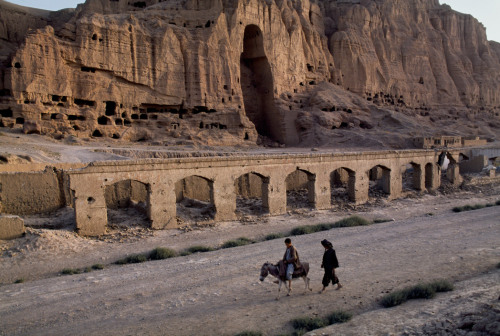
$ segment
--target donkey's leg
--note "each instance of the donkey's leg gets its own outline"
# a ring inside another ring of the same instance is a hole
[[[278,294],[276,298],[276,300],[279,300],[280,298],[280,293],[282,282],[281,280],[277,280],[279,281],[278,291]]]
[[[303,276],[302,278],[304,282],[305,286],[304,294],[305,293],[306,293],[308,288],[311,292],[312,289],[310,287],[310,280],[307,276]]]

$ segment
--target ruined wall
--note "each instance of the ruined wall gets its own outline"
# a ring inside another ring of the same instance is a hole
[[[129,207],[134,203],[146,203],[148,196],[148,190],[147,185],[137,181],[129,180],[125,180],[116,183],[112,185],[106,187],[105,192],[106,207],[113,209]]]
[[[465,173],[480,173],[483,169],[485,167],[488,165],[488,157],[484,155],[479,155],[473,157],[468,160],[463,161],[459,163],[460,171],[460,172]]]
[[[34,13],[32,28],[44,27],[28,33],[14,53],[6,53],[0,101],[0,126],[24,128],[26,133],[35,132],[57,136],[72,134],[82,137],[107,137],[134,141],[171,138],[210,139],[216,143],[224,136],[236,141],[256,141],[258,132],[281,142],[299,142],[296,121],[304,107],[319,103],[310,96],[312,88],[325,81],[335,85],[328,90],[344,94],[351,92],[376,104],[427,109],[434,106],[462,106],[492,109],[500,107],[500,48],[498,43],[487,41],[484,27],[473,17],[455,12],[435,0],[394,1],[390,0],[335,1],[317,0],[219,0],[201,1],[187,0],[165,1],[89,0],[62,23],[48,25]],[[265,106],[266,115],[262,117],[273,125],[270,131],[259,127],[259,119],[253,119],[252,104],[258,103]],[[10,40],[16,29],[16,23],[7,23],[0,32]],[[271,86],[261,86],[262,78],[273,81]],[[259,47],[248,49],[249,41],[258,41]]]
[[[56,171],[48,167],[44,172],[0,173],[0,211],[2,214],[25,215],[29,215],[45,213],[49,213],[70,204],[69,197],[69,188],[65,186],[66,181],[61,171]]]

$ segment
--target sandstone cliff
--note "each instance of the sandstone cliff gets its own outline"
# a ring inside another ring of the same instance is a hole
[[[434,0],[315,0],[173,0],[167,1],[89,0],[75,10],[50,13],[13,6],[4,1],[0,2],[0,49],[3,62],[0,104],[0,126],[23,128],[25,132],[41,133],[61,137],[70,134],[80,137],[107,137],[132,141],[153,140],[175,143],[235,144],[258,141],[258,134],[282,143],[306,145],[345,145],[357,143],[379,146],[404,146],[414,136],[441,133],[483,136],[496,139],[500,125],[500,43],[487,41],[484,27],[470,15],[460,14]]]

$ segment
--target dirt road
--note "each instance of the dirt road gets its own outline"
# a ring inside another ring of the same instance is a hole
[[[270,336],[292,331],[288,322],[294,317],[324,315],[338,309],[350,311],[356,314],[377,308],[376,301],[385,293],[417,282],[443,278],[453,280],[464,279],[475,276],[487,269],[492,269],[500,260],[500,207],[496,207],[456,214],[446,213],[361,227],[335,229],[325,232],[292,238],[302,260],[311,262],[311,278],[314,291],[303,295],[303,282],[295,282],[293,295],[275,302],[276,286],[268,279],[262,283],[258,281],[259,267],[266,261],[277,261],[285,251],[282,239],[235,248],[165,260],[112,268],[85,274],[44,279],[20,284],[0,286],[0,335],[231,335],[244,330],[259,330]],[[342,290],[318,294],[322,273],[319,264],[323,252],[319,240],[326,238],[333,242],[341,264],[338,274],[345,286]]]

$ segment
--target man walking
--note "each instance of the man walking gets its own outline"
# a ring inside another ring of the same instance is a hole
[[[286,275],[285,277],[289,284],[289,290],[291,290],[292,278],[294,271],[295,270],[301,267],[301,266],[297,250],[296,249],[292,244],[290,238],[286,238],[285,240],[285,244],[287,248],[284,255],[283,260],[283,261],[286,266]]]
[[[335,274],[335,268],[339,268],[339,264],[337,259],[335,250],[333,248],[332,243],[325,239],[320,242],[325,249],[323,257],[323,261],[321,267],[324,268],[324,276],[322,281],[323,289],[319,293],[323,293],[331,281],[333,285],[337,284],[337,290],[343,287],[342,286],[339,281],[339,280]]]

